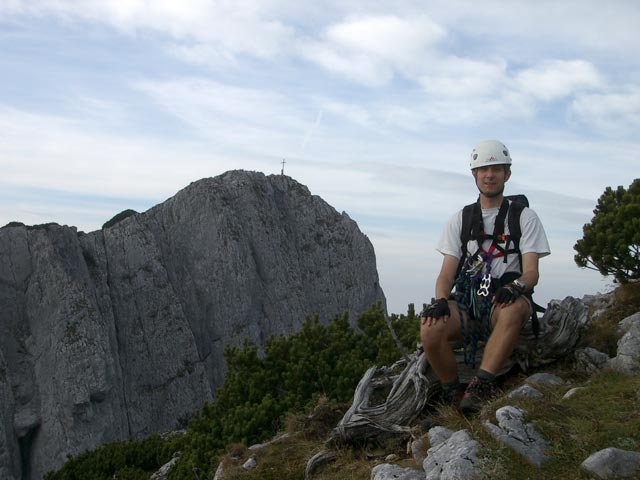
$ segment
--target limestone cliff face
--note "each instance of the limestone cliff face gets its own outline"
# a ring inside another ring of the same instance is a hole
[[[35,227],[13,226],[0,229],[0,479],[40,479],[45,471],[59,467],[70,453],[74,455],[113,439],[132,439],[173,428],[207,400],[211,400],[225,373],[223,351],[226,344],[240,345],[245,339],[261,345],[269,335],[295,331],[309,314],[318,314],[324,322],[347,310],[354,316],[385,297],[380,289],[372,244],[345,213],[341,214],[290,177],[235,171],[193,183],[164,203],[100,231],[85,234],[72,227],[53,225]]]

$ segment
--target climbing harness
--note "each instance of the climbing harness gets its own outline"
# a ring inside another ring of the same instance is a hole
[[[460,312],[466,312],[466,322],[461,320],[460,324],[465,363],[475,366],[475,360],[478,342],[486,340],[490,334],[491,330],[490,314],[492,305],[491,298],[494,290],[490,268],[481,257],[479,260],[469,257],[469,266],[462,269],[456,280],[454,298]]]
[[[465,363],[474,367],[478,343],[486,341],[491,333],[491,325],[492,297],[499,287],[518,277],[520,273],[506,274],[500,278],[492,277],[491,266],[494,259],[503,257],[506,264],[508,255],[517,254],[521,270],[521,256],[519,248],[520,231],[519,218],[523,209],[528,203],[523,195],[515,197],[505,197],[497,215],[493,233],[487,234],[484,230],[481,207],[479,201],[464,208],[461,235],[463,253],[456,278],[454,298],[459,310],[466,313],[467,321],[461,321],[461,335]],[[470,240],[476,240],[479,248],[472,255],[468,255],[466,243]],[[491,240],[491,246],[486,250],[482,247],[485,240]],[[509,227],[509,234],[505,234],[505,221]],[[524,197],[524,202],[514,201],[522,197]],[[511,203],[508,199],[515,199]]]

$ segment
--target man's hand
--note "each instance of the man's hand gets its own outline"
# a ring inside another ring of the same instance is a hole
[[[422,325],[427,324],[425,325],[430,326],[436,322],[441,318],[445,324],[448,320],[451,314],[448,301],[446,298],[440,298],[432,302],[421,314],[421,321]]]
[[[522,292],[515,284],[511,283],[498,289],[495,294],[491,302],[502,307],[507,306],[515,302],[516,299],[521,296]]]

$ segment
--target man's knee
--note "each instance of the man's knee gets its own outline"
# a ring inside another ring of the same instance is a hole
[[[519,298],[512,304],[505,307],[497,307],[494,311],[493,319],[495,324],[501,323],[505,326],[521,329],[532,313],[531,306],[528,301],[523,298]]]
[[[459,323],[457,311],[453,311],[451,316],[446,323],[441,319],[429,326],[422,324],[420,332],[421,342],[425,351],[436,348],[446,343],[455,338],[459,335]]]
[[[422,325],[420,335],[421,333],[421,342],[425,351],[428,351],[437,347],[441,344],[447,341],[447,338],[442,327],[441,320],[435,324],[430,326]]]

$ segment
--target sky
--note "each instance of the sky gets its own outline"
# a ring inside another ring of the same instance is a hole
[[[92,232],[123,209],[146,211],[194,181],[238,168],[272,174],[285,173],[356,221],[375,247],[378,270],[390,313],[405,313],[410,302],[419,306],[430,301],[441,262],[435,246],[445,222],[457,209],[476,200],[477,192],[469,168],[469,153],[480,140],[497,139],[507,144],[514,162],[506,193],[525,193],[545,226],[553,254],[541,260],[537,302],[611,291],[613,280],[575,265],[573,248],[606,186],[629,186],[640,174],[640,6],[636,0],[590,1],[356,1],[226,0],[0,0],[0,226],[15,220],[29,225],[53,222]]]

